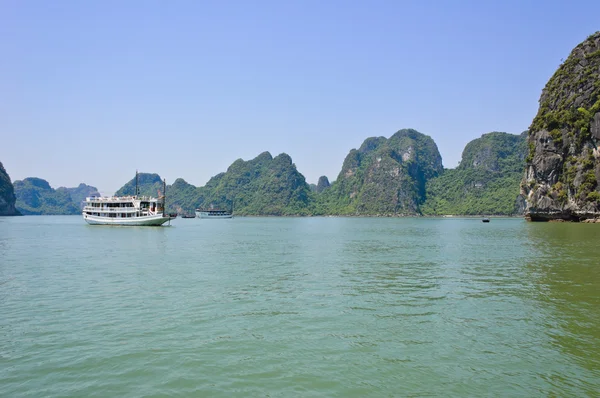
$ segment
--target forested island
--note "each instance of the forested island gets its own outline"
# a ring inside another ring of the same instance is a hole
[[[402,129],[388,137],[368,137],[358,148],[350,151],[343,162],[340,172],[332,184],[327,176],[320,177],[317,184],[308,184],[287,153],[281,153],[274,157],[267,151],[250,160],[237,159],[225,171],[214,176],[203,187],[196,187],[179,178],[167,187],[167,211],[193,215],[195,209],[213,207],[234,210],[236,215],[302,216],[336,215],[353,216],[522,215],[531,220],[569,220],[578,221],[600,217],[600,160],[600,32],[596,32],[577,46],[548,82],[541,95],[539,110],[528,130],[518,135],[499,132],[488,133],[468,143],[463,151],[460,164],[454,169],[444,169],[438,147],[432,138],[413,129]],[[75,188],[52,188],[47,181],[33,177],[12,183],[0,162],[0,215],[35,214],[79,214],[84,196],[97,195],[97,188],[82,184]],[[157,196],[162,186],[162,178],[157,174],[140,172],[138,181],[141,194]],[[130,195],[135,193],[135,180],[131,179],[115,195]]]
[[[444,169],[437,146],[431,137],[412,129],[403,129],[388,137],[371,137],[366,139],[359,148],[349,152],[335,181],[331,185],[327,176],[322,176],[316,185],[310,185],[296,168],[291,157],[284,153],[274,157],[267,151],[250,160],[237,159],[227,170],[214,176],[203,187],[196,187],[179,178],[167,187],[167,211],[192,215],[197,207],[233,209],[236,215],[303,216],[335,215],[354,216],[380,216],[457,215],[518,215],[522,208],[519,198],[519,183],[525,163],[525,136],[497,132],[486,134],[468,144],[463,153],[463,159],[457,169]],[[43,179],[31,177],[13,182],[17,210],[26,215],[53,214],[78,214],[85,196],[99,195],[96,188],[82,183],[76,188],[53,188]],[[164,186],[160,175],[152,173],[138,173],[139,192],[143,195],[157,196]],[[133,195],[135,191],[135,177],[117,191],[115,195]]]

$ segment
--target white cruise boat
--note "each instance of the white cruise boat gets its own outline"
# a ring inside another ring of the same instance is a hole
[[[95,225],[147,226],[160,226],[174,218],[165,213],[165,196],[161,196],[157,198],[145,196],[136,196],[108,197],[87,197],[85,203],[82,214],[84,219],[88,224]],[[137,173],[136,176],[136,192],[138,192],[137,183]]]
[[[223,210],[217,209],[196,209],[196,216],[197,218],[208,219],[214,219],[233,218],[233,214],[231,212]]]
[[[127,196],[123,197],[87,197],[83,212],[84,219],[88,224],[95,225],[119,225],[142,226],[159,226],[172,219],[169,215],[165,214],[161,199],[143,196],[139,197],[135,196]]]

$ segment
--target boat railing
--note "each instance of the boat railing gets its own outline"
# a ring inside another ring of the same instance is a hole
[[[133,207],[100,207],[85,206],[84,211],[100,212],[107,213],[113,213],[111,212],[120,213],[128,213],[132,212],[141,211],[137,208]]]
[[[157,198],[149,196],[123,196],[119,197],[86,197],[86,202],[98,202],[107,203],[118,202],[135,201],[133,200],[142,201],[148,201],[153,202],[158,200]]]

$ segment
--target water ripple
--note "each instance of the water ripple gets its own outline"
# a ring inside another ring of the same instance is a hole
[[[468,219],[241,218],[208,224],[199,220],[176,220],[171,228],[100,228],[83,225],[79,217],[23,217],[0,222],[0,396],[323,396],[593,396],[600,388],[600,267],[595,249],[600,233],[595,225],[528,224],[516,219],[495,219],[489,225]]]

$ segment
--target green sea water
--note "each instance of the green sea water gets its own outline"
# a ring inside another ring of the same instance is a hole
[[[600,224],[528,223],[520,219],[494,219],[487,225],[477,219],[357,218],[236,218],[229,220],[176,219],[170,228],[87,226],[80,216],[32,216],[0,219],[0,397],[142,397],[175,396],[223,397],[538,396],[598,396],[600,392]]]

